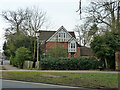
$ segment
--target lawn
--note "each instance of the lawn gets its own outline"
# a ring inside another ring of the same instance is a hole
[[[118,74],[114,73],[71,73],[65,72],[67,73],[59,72],[3,72],[2,74],[3,78],[9,79],[22,80],[28,81],[41,82],[47,83],[62,84],[76,86],[88,87],[99,88],[103,87],[104,88],[118,88]]]

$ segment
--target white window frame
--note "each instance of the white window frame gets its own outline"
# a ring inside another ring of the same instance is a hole
[[[72,41],[68,43],[68,52],[77,52],[77,45],[75,41]]]
[[[75,43],[71,43],[71,49],[75,49],[76,48],[76,44]]]
[[[66,37],[66,33],[61,32],[59,33],[58,34],[58,38],[63,39],[67,38]]]

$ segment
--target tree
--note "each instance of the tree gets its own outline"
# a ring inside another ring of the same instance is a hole
[[[3,45],[3,51],[4,49],[3,53],[5,56],[9,58],[10,56],[10,51],[8,47],[6,40]]]
[[[31,51],[33,51],[33,45],[30,44],[30,37],[29,37],[23,34],[25,33],[22,32],[18,32],[20,33],[9,34],[9,38],[7,40],[4,44],[3,47],[4,53],[6,53],[5,56],[8,52],[8,55],[6,55],[10,57],[11,54],[13,58],[15,55],[15,50],[16,52],[17,48],[23,47],[27,48]],[[30,53],[33,54],[33,52]]]
[[[81,18],[84,19],[84,24],[78,27],[82,27],[77,30],[78,34],[79,33],[78,31],[84,31],[82,35],[87,37],[83,38],[85,37],[81,37],[85,40],[80,39],[85,42],[82,43],[84,44],[88,44],[88,46],[90,41],[91,43],[91,41],[95,35],[102,34],[103,34],[107,31],[112,31],[114,33],[120,33],[120,26],[119,28],[120,24],[120,2],[119,0],[117,1],[112,0],[108,0],[106,1],[102,1],[92,2],[83,10],[84,12],[84,16],[86,16]]]
[[[119,48],[120,43],[120,41],[119,43],[120,38],[117,38],[119,37],[110,32],[106,32],[105,34],[100,36],[99,34],[99,36],[95,36],[93,41],[92,41],[90,45],[94,52],[96,56],[102,60],[106,60],[105,61],[106,68],[110,68],[114,69],[115,67],[115,52],[120,50],[120,46]]]
[[[2,13],[2,17],[11,25],[5,30],[10,33],[15,32],[19,32],[21,30],[21,26],[22,22],[26,19],[26,11],[22,9],[18,9],[17,11],[3,11]]]
[[[5,35],[9,49],[11,53],[13,56],[14,58],[15,54],[14,53],[16,49],[22,46],[26,45],[26,43],[28,44],[28,37],[30,41],[29,45],[26,46],[24,46],[31,50],[33,58],[34,61],[36,54],[35,56],[36,50],[36,32],[41,29],[41,28],[44,24],[46,21],[46,12],[44,12],[40,10],[38,9],[40,8],[27,8],[25,9],[19,9],[16,11],[3,11],[2,13],[2,17],[9,23],[9,27],[7,28],[6,29]],[[26,47],[28,46],[30,46],[30,47]],[[25,41],[26,39],[27,41]]]
[[[89,22],[94,23],[94,22],[98,24],[102,24],[102,26],[105,26],[106,25],[110,31],[117,32],[119,31],[120,17],[120,1],[108,0],[104,2],[98,1],[100,2],[91,2],[91,4],[87,7],[86,8],[85,12],[87,17],[85,18],[87,18]]]
[[[81,26],[77,25],[74,27],[76,27],[75,30],[78,34],[78,38],[81,46],[82,43],[83,45],[84,46],[89,46],[90,43],[93,37],[98,34],[98,29],[97,24],[94,23],[94,24],[90,26],[88,22],[87,22],[82,25]]]
[[[29,8],[25,11],[27,11],[27,16],[26,20],[23,24],[22,27],[24,31],[25,29],[25,31],[28,36],[35,37],[34,40],[34,50],[33,53],[34,51],[33,57],[33,61],[35,58],[35,54],[36,50],[35,52],[36,48],[36,35],[37,31],[39,31],[43,25],[44,25],[47,20],[46,19],[46,12],[40,11],[39,8],[35,8],[29,9]],[[32,45],[33,38],[30,38],[31,42]]]
[[[31,57],[30,52],[27,48],[21,47],[17,49],[15,53],[15,58],[14,58],[16,62],[18,67],[22,68],[25,60],[31,60]]]

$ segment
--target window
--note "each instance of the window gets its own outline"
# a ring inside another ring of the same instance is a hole
[[[61,37],[61,33],[59,33],[59,37]]]
[[[66,34],[64,33],[59,33],[58,37],[61,38],[65,38],[66,36]]]
[[[65,37],[65,32],[64,34],[64,39]]]
[[[71,43],[71,48],[75,48],[75,43]]]

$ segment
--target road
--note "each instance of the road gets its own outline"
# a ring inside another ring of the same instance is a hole
[[[82,90],[88,90],[88,88],[86,89],[87,88],[77,87],[64,86],[58,85],[47,84],[39,83],[26,82],[20,81],[6,80],[2,80],[2,88],[37,88],[35,89],[40,88],[50,88],[48,89],[52,88],[50,89],[54,88],[52,89],[58,88],[70,90],[79,90],[77,89]],[[91,90],[93,90],[92,88]],[[90,89],[89,88],[89,90],[90,90]],[[94,88],[94,90],[95,90],[95,89]]]

